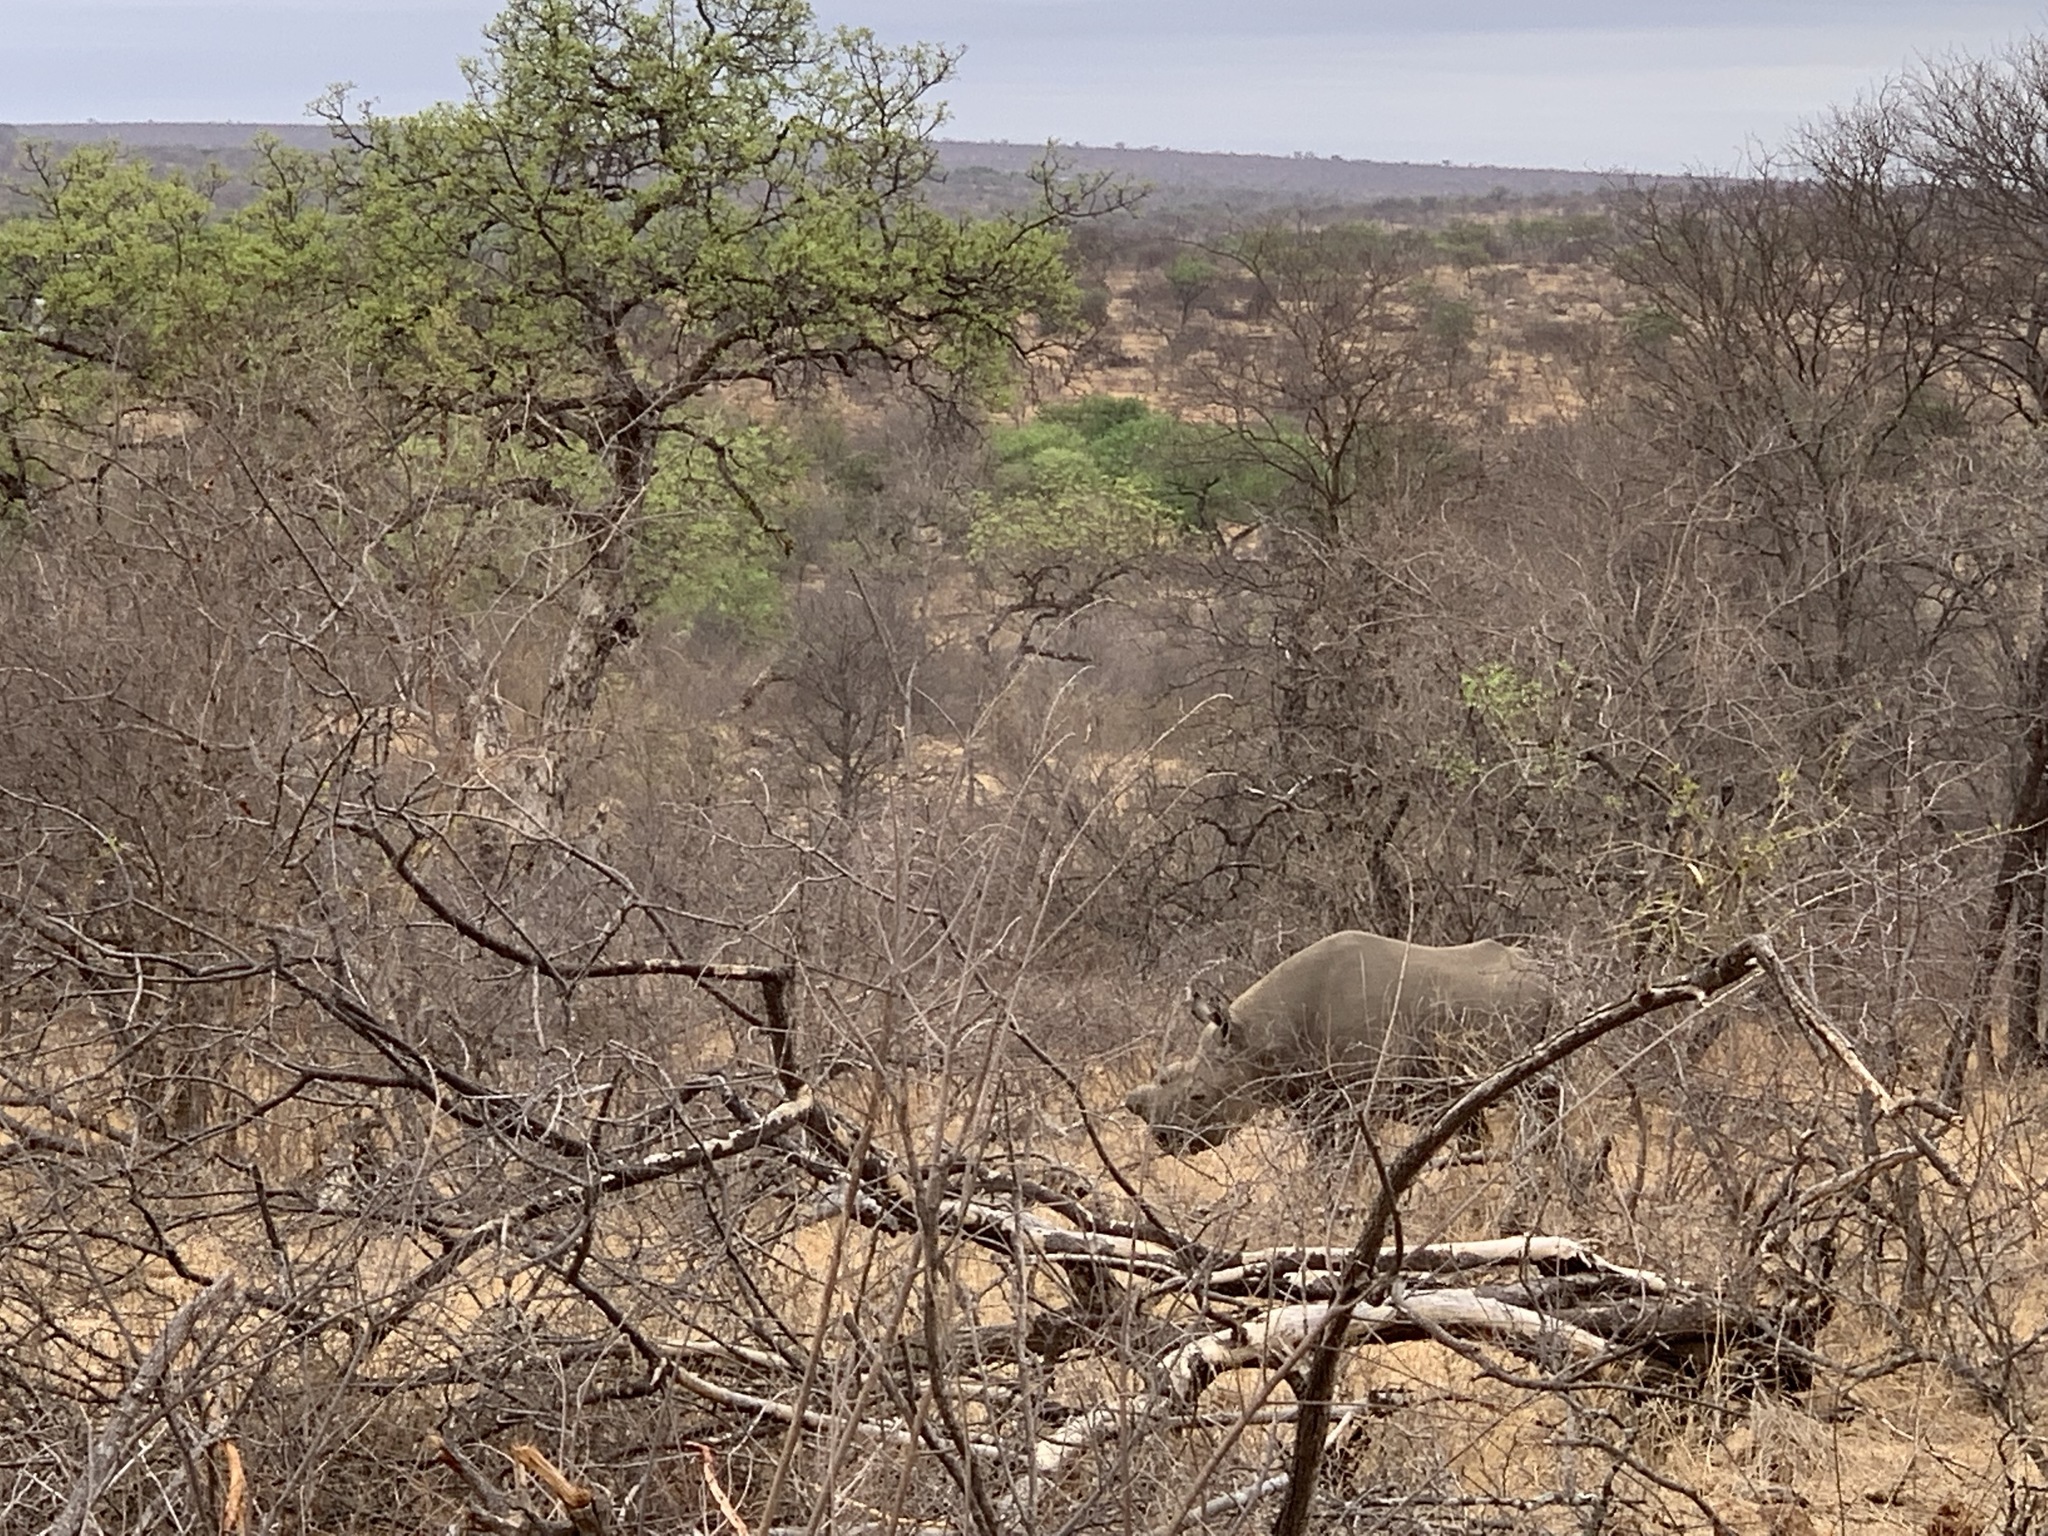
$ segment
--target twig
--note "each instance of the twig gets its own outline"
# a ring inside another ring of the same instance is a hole
[[[700,1456],[704,1481],[715,1502],[737,1536],[750,1536],[749,1529],[716,1473],[714,1453],[709,1445],[699,1442],[689,1442],[686,1448],[695,1450]]]

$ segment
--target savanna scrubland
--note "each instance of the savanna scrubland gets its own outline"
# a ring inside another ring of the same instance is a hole
[[[336,97],[331,153],[269,147],[242,182],[21,142],[0,247],[0,936],[0,1529],[65,1532],[1375,1530],[1433,1532],[2030,1532],[2048,1491],[2041,988],[2048,885],[2048,505],[2037,426],[2048,405],[2048,49],[1928,66],[1738,177],[1614,187],[1605,198],[1244,210],[1148,198],[1109,177],[983,178],[965,215],[932,177],[945,56],[821,34],[786,0],[513,0],[457,105],[393,120]],[[1184,982],[1236,989],[1309,940],[1346,926],[1443,943],[1503,935],[1543,961],[1585,1045],[1516,1094],[1467,1094],[1483,1138],[1368,1115],[1335,1140],[1270,1116],[1212,1152],[1168,1158],[1118,1105],[1176,1037]]]

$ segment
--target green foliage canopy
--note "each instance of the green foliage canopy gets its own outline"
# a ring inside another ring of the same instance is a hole
[[[1168,541],[1176,527],[1171,511],[1133,480],[1103,475],[1083,454],[1051,447],[1033,458],[1027,477],[1012,477],[985,505],[969,532],[969,552],[984,569],[1018,577],[1050,564],[1082,564],[1108,572],[1120,570]]]
[[[471,99],[404,118],[346,122],[341,100],[328,108],[361,153],[346,164],[339,201],[357,220],[354,323],[391,386],[438,405],[540,417],[601,454],[631,453],[639,430],[691,430],[670,413],[728,384],[782,381],[793,368],[874,360],[983,381],[1017,344],[1020,311],[1061,319],[1071,301],[1054,216],[955,222],[929,208],[919,190],[935,172],[933,91],[951,64],[933,49],[884,50],[863,32],[820,33],[798,0],[720,0],[700,6],[608,0],[515,0],[489,29],[487,54],[467,65]]]
[[[821,32],[801,0],[514,0],[489,30],[485,57],[467,64],[470,100],[405,118],[349,120],[339,99],[328,110],[354,144],[336,194],[354,224],[350,335],[387,387],[427,419],[456,420],[516,467],[526,493],[563,513],[583,572],[578,629],[550,685],[549,700],[569,716],[587,710],[606,656],[689,571],[669,554],[703,544],[683,530],[650,540],[665,523],[708,517],[768,526],[782,456],[759,450],[760,426],[742,406],[820,369],[892,368],[935,393],[992,388],[1025,338],[1024,315],[1058,326],[1074,306],[1059,229],[1073,209],[1050,190],[1040,211],[992,220],[953,220],[931,209],[920,190],[936,172],[933,93],[952,61],[932,48],[884,49],[865,31]]]
[[[1047,467],[1063,456],[1102,479],[1126,482],[1183,527],[1212,529],[1220,522],[1259,520],[1281,489],[1270,469],[1239,454],[1231,434],[1212,424],[1185,421],[1131,396],[1095,395],[1045,408],[1027,424],[994,434],[998,493],[1025,492],[1048,479]]]
[[[253,379],[322,328],[336,262],[329,223],[308,198],[312,161],[268,145],[261,195],[228,217],[218,213],[212,184],[197,184],[180,172],[158,177],[107,145],[93,144],[59,157],[31,145],[19,215],[0,220],[0,503],[18,516],[41,490],[79,470],[73,461],[78,441],[109,428],[128,409],[168,403],[197,405],[221,382]]]

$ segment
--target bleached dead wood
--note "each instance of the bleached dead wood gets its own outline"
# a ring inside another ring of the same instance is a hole
[[[1353,1310],[1344,1343],[1356,1347],[1448,1337],[1498,1343],[1549,1366],[1567,1359],[1583,1363],[1639,1347],[1643,1327],[1655,1328],[1654,1309],[1691,1293],[1662,1275],[1603,1262],[1585,1245],[1568,1238],[1532,1236],[1433,1246],[1400,1255],[1398,1262],[1406,1280],[1396,1301]],[[1022,1499],[1024,1480],[1056,1477],[1084,1453],[1114,1441],[1142,1424],[1186,1417],[1214,1378],[1227,1371],[1252,1367],[1283,1370],[1331,1313],[1328,1301],[1272,1306],[1239,1324],[1184,1339],[1149,1364],[1156,1389],[1074,1415],[1040,1436],[1031,1449],[1031,1470],[1011,1496]],[[1577,1267],[1588,1281],[1589,1314],[1612,1324],[1611,1333],[1467,1287],[1428,1289],[1431,1274],[1511,1265],[1523,1273],[1539,1263],[1560,1271]],[[1242,1254],[1245,1276],[1268,1275],[1316,1250]],[[1389,1250],[1384,1261],[1393,1269],[1398,1258]]]
[[[1078,1230],[1027,1210],[1002,1207],[972,1200],[944,1199],[937,1203],[934,1213],[943,1227],[994,1251],[1056,1261],[1084,1262],[1153,1280],[1167,1289],[1182,1283],[1187,1273],[1187,1263],[1166,1247],[1134,1238]],[[850,1197],[844,1182],[821,1191],[816,1206],[822,1212],[848,1210],[862,1223],[885,1227],[894,1216],[881,1197],[864,1189]]]
[[[1588,1273],[1631,1284],[1650,1294],[1663,1294],[1671,1283],[1661,1275],[1612,1263],[1588,1246],[1570,1238],[1536,1235],[1440,1244],[1412,1250],[1382,1249],[1379,1269],[1410,1274],[1448,1274],[1501,1266],[1537,1268],[1548,1274]],[[1351,1257],[1349,1248],[1309,1247],[1243,1251],[1230,1262],[1203,1271],[1199,1281],[1205,1294],[1231,1293],[1248,1290],[1269,1294],[1289,1279],[1312,1301],[1315,1282],[1339,1272]]]
[[[936,1204],[936,1215],[945,1227],[995,1250],[1057,1261],[1081,1261],[1150,1282],[1147,1298],[1195,1290],[1206,1296],[1269,1296],[1314,1285],[1316,1277],[1340,1271],[1350,1257],[1349,1248],[1299,1247],[1217,1251],[1189,1242],[1179,1250],[1127,1236],[1081,1231],[1031,1211],[951,1198]],[[1590,1246],[1565,1236],[1524,1235],[1495,1239],[1436,1244],[1410,1250],[1384,1249],[1379,1268],[1414,1275],[1465,1273],[1493,1267],[1534,1268],[1548,1274],[1584,1273],[1635,1286],[1649,1294],[1662,1294],[1673,1284],[1665,1276],[1609,1261]],[[857,1219],[879,1224],[886,1218],[881,1199],[864,1191],[852,1203]],[[819,1208],[846,1209],[844,1183],[824,1191]]]
[[[1560,1352],[1591,1360],[1608,1351],[1609,1341],[1599,1335],[1531,1309],[1488,1298],[1468,1289],[1421,1292],[1384,1305],[1357,1307],[1350,1313],[1344,1343],[1390,1343],[1432,1337],[1431,1327],[1454,1337],[1492,1338],[1539,1358],[1555,1358]],[[1185,1343],[1163,1362],[1169,1389],[1176,1402],[1190,1402],[1220,1372],[1252,1366],[1274,1366],[1293,1357],[1304,1342],[1327,1321],[1332,1307],[1326,1301],[1277,1307],[1240,1327],[1222,1330]]]

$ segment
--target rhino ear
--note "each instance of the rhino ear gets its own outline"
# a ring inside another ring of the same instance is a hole
[[[1231,1024],[1230,1010],[1227,1002],[1196,983],[1190,983],[1186,991],[1185,999],[1191,1013],[1205,1029],[1214,1029],[1220,1042],[1227,1043]]]

